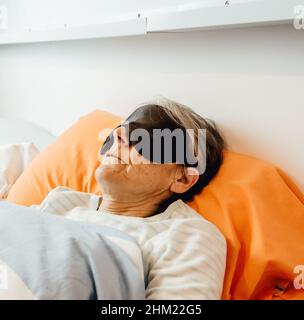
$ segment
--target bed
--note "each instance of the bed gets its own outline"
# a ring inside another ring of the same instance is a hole
[[[304,227],[304,195],[285,173],[274,165],[265,161],[226,150],[223,164],[218,174],[204,190],[189,204],[204,217],[215,224],[224,235],[227,241],[227,265],[222,295],[222,299],[304,299],[303,290],[297,290],[294,282],[297,275],[296,267],[304,264],[304,257],[301,244],[304,243],[304,236],[302,231]],[[31,206],[40,203],[49,191],[59,185],[69,187],[79,191],[98,194],[98,188],[94,178],[94,172],[98,164],[97,155],[103,139],[101,133],[105,129],[114,128],[121,119],[119,116],[100,110],[96,110],[82,117],[52,142],[46,141],[45,146],[30,162],[11,187],[7,197],[0,207],[0,215],[9,216],[5,211],[10,210],[11,225],[15,225],[16,216],[22,216],[24,223],[31,223],[33,214],[30,208],[20,214],[21,206]],[[136,288],[131,286],[123,295],[119,290],[110,298],[139,298],[143,296],[139,254],[132,257],[138,248],[133,244],[134,250],[126,252],[126,246],[118,246],[117,242],[112,248],[127,259],[124,265],[132,266],[132,273],[134,277],[130,279],[126,268],[124,272],[127,278],[126,283],[136,284]],[[38,293],[37,286],[29,292],[32,298],[61,298],[60,294],[51,296]],[[79,228],[74,229],[63,222],[61,228],[68,228],[71,233],[67,233],[68,243],[73,238],[73,234],[81,232]],[[105,243],[110,231],[105,229],[105,233],[100,237]],[[9,264],[9,258],[0,255],[0,259],[4,260],[4,264]],[[37,249],[44,253],[46,245],[38,241],[42,245]],[[23,273],[26,269],[21,268],[18,274],[25,280]],[[41,219],[38,223],[45,227],[47,223]],[[132,241],[127,235],[123,235],[124,241]],[[52,234],[52,229],[45,228],[48,234]],[[89,228],[95,237],[97,231]],[[13,236],[6,233],[6,240]],[[101,294],[98,298],[109,297]],[[72,256],[72,252],[67,252],[67,256]],[[11,254],[16,257],[18,251]],[[89,298],[87,292],[83,298]]]

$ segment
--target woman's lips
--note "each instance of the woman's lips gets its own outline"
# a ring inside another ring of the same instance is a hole
[[[124,163],[121,158],[113,154],[107,154],[106,157],[111,157],[117,159],[122,163]]]

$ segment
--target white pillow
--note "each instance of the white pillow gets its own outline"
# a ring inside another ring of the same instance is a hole
[[[27,142],[28,143],[33,143],[37,146],[39,150],[43,150],[46,147],[56,139],[49,131],[29,121],[17,118],[5,117],[0,117],[0,145],[7,144],[18,144]]]
[[[4,145],[0,146],[0,199],[5,199],[7,196],[10,189],[29,163],[30,163],[39,152],[36,146],[32,143],[23,143],[21,144],[12,144]]]

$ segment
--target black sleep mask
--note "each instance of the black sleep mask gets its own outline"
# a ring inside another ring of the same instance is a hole
[[[197,167],[197,159],[193,153],[192,142],[191,138],[187,130],[169,116],[162,106],[154,105],[145,105],[135,110],[123,123],[115,128],[106,139],[100,151],[100,154],[105,154],[112,146],[114,142],[114,138],[113,131],[117,128],[121,126],[125,127],[126,134],[129,144],[135,147],[136,151],[144,157],[154,163],[174,163],[185,164],[186,166]]]

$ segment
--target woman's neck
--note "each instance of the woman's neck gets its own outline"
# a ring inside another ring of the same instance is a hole
[[[154,197],[148,197],[144,199],[129,199],[124,198],[120,199],[107,194],[103,194],[101,203],[99,209],[101,211],[106,211],[111,213],[123,215],[127,216],[148,217],[154,215],[157,211],[162,200]]]

